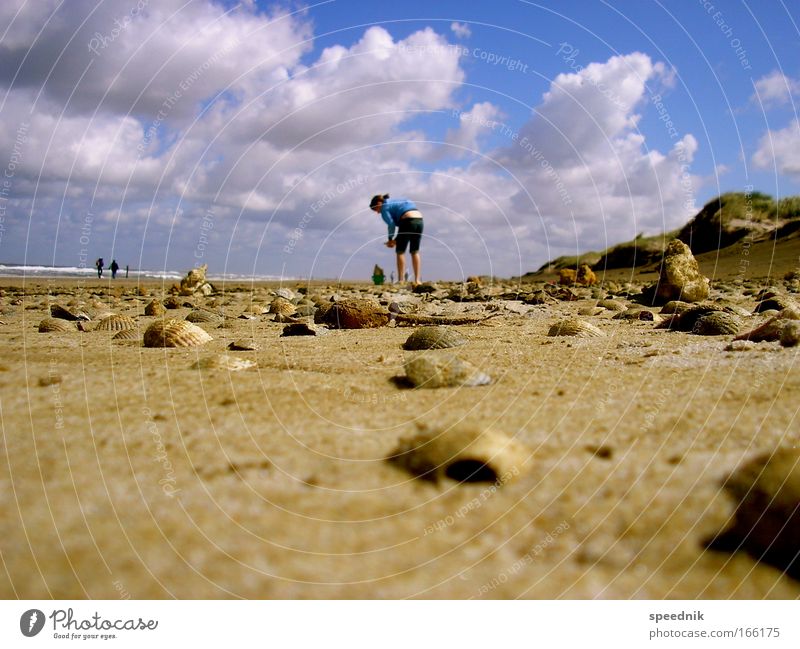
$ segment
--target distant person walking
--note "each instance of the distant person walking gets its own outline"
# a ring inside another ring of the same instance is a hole
[[[103,258],[98,258],[95,264],[97,270],[98,278],[102,278],[102,274],[104,266],[104,263]]]
[[[115,259],[112,259],[111,266],[110,264],[110,269],[112,273],[112,279],[116,279],[116,274],[119,269],[119,266]]]
[[[125,272],[125,277],[128,278],[129,270],[129,265],[126,265]]]
[[[389,194],[373,196],[370,202],[370,209],[380,214],[382,218],[388,227],[388,239],[385,246],[396,249],[398,278],[408,278],[405,268],[405,250],[409,248],[414,276],[414,286],[420,285],[420,276],[421,262],[419,250],[423,229],[423,217],[412,201],[405,199],[390,199]]]

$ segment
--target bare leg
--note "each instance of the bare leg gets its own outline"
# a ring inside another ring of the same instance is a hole
[[[411,253],[411,257],[413,270],[415,279],[415,284],[420,284],[420,273],[421,261],[419,252],[414,252],[416,253]]]
[[[404,277],[405,269],[405,262],[403,253],[399,253],[395,256],[397,257],[397,261],[398,281],[402,282]]]

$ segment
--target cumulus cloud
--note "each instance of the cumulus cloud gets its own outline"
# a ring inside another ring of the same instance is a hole
[[[453,22],[450,26],[451,30],[457,38],[469,38],[472,33],[470,28],[468,24],[464,23],[457,22]]]
[[[753,99],[758,101],[765,106],[770,107],[784,105],[790,103],[793,97],[800,93],[800,81],[791,78],[776,70],[765,76],[759,79],[754,83],[755,89],[755,94]]]
[[[773,169],[782,174],[790,176],[796,180],[800,180],[800,122],[796,118],[784,129],[769,131],[760,138],[758,147],[752,159],[754,164],[760,168]]]

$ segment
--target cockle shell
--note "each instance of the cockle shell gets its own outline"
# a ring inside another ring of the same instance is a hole
[[[43,333],[57,332],[76,331],[76,326],[68,321],[60,318],[45,318],[38,324],[38,332]]]
[[[285,298],[276,296],[270,304],[268,311],[270,313],[279,314],[287,316],[291,316],[296,312],[296,308],[294,304]]]
[[[96,331],[120,331],[128,329],[135,329],[137,325],[136,321],[132,318],[130,316],[117,314],[113,314],[104,318],[97,323],[94,329]]]
[[[548,336],[572,336],[585,338],[605,336],[602,331],[592,324],[576,318],[569,318],[560,321],[551,326],[548,332]]]
[[[418,350],[441,349],[450,348],[466,344],[468,340],[459,333],[451,328],[443,326],[423,326],[416,329],[409,337],[403,345],[404,350]]]
[[[722,486],[737,503],[733,526],[706,542],[710,548],[723,551],[733,551],[744,549],[755,558],[780,568],[795,578],[800,578],[800,562],[798,556],[800,533],[800,450],[792,448],[780,448],[772,452],[763,454],[746,463],[725,479]]]
[[[702,316],[697,319],[692,329],[692,334],[705,335],[734,335],[738,333],[741,327],[741,322],[737,316],[723,311],[717,311]]]
[[[161,316],[166,312],[166,308],[159,300],[153,300],[145,306],[144,313],[147,316]]]
[[[422,425],[417,434],[400,440],[399,445],[387,460],[418,477],[436,481],[446,478],[462,482],[482,482],[504,484],[522,472],[531,452],[526,445],[502,433],[465,424],[454,427],[435,430]]]
[[[200,327],[184,320],[172,319],[158,321],[150,325],[144,334],[144,347],[188,347],[202,345],[214,339]]]
[[[220,321],[220,317],[213,312],[202,309],[192,310],[186,317],[185,320],[194,323],[217,323]]]
[[[112,335],[112,340],[128,341],[135,340],[140,340],[140,334],[139,329],[131,328],[118,331],[113,337]]]
[[[456,387],[461,386],[467,387],[485,385],[491,383],[491,377],[466,362],[451,354],[443,352],[435,352],[431,353],[418,355],[405,362],[405,369],[407,378],[415,387],[422,388]]]
[[[239,371],[252,368],[258,366],[254,360],[244,359],[225,354],[224,353],[200,359],[190,366],[190,369],[202,369],[234,371]]]

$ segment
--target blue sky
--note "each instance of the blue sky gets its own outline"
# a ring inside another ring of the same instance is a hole
[[[371,194],[387,192],[417,200],[425,216],[424,277],[456,279],[473,274],[518,275],[558,255],[600,249],[637,235],[678,227],[716,194],[753,187],[777,197],[800,193],[800,132],[796,101],[800,93],[800,14],[795,4],[699,0],[680,2],[425,2],[383,3],[343,0],[307,5],[200,0],[149,2],[75,0],[67,10],[54,0],[33,4],[15,0],[0,8],[2,83],[0,162],[12,176],[1,200],[1,261],[77,265],[83,257],[116,257],[124,266],[180,269],[207,262],[213,272],[368,279],[374,263],[394,267],[381,220],[366,208]]]

